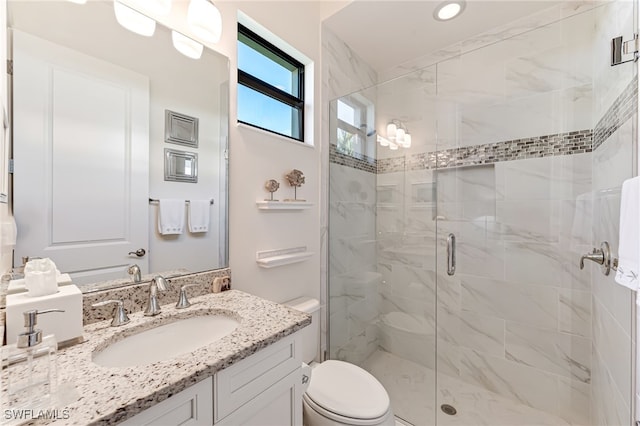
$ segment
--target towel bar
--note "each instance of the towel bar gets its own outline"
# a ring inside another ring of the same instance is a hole
[[[149,203],[152,204],[156,204],[160,201],[157,199],[149,198]],[[210,204],[213,205],[214,205],[214,199],[210,199]],[[190,203],[190,200],[185,200],[185,203],[188,204]]]

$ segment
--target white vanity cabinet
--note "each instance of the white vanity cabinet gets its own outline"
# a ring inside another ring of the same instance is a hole
[[[213,424],[213,378],[210,377],[174,395],[150,408],[123,422],[119,425],[126,426],[167,425],[202,426],[209,426]]]
[[[302,393],[301,355],[298,333],[294,333],[202,381],[165,400],[127,420],[121,425],[181,425],[262,426],[302,426]]]
[[[227,425],[267,426],[302,425],[302,352],[299,346],[299,332],[285,338],[228,368],[221,371],[215,375],[214,418],[216,424]]]

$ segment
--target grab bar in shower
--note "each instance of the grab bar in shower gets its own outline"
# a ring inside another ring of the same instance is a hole
[[[456,238],[454,234],[450,233],[447,238],[447,274],[452,277],[455,273],[456,267]]]

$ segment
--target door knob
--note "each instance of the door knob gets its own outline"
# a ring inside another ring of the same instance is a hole
[[[138,257],[142,257],[145,256],[146,252],[146,250],[142,248],[141,248],[133,252],[133,251],[128,253],[128,255],[134,255]]]

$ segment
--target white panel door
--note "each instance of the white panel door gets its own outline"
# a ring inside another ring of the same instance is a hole
[[[14,263],[19,266],[23,256],[51,257],[61,271],[70,273],[76,284],[125,277],[127,267],[136,262],[145,273],[148,268],[147,256],[139,257],[128,253],[148,246],[148,201],[149,85],[147,77],[30,35],[13,30],[14,90],[14,211],[18,227],[18,235]]]

